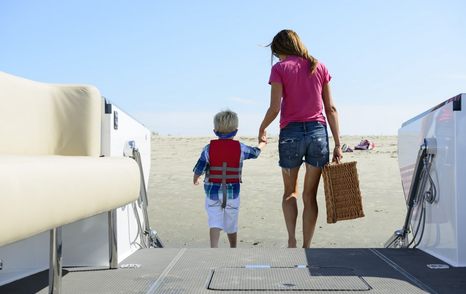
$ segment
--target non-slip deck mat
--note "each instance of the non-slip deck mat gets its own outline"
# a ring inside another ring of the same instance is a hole
[[[351,279],[362,277],[370,289],[363,292],[368,293],[426,293],[428,292],[406,280],[407,278],[392,268],[376,255],[367,249],[270,249],[259,248],[255,249],[187,249],[177,261],[176,263],[171,265],[169,270],[150,287],[149,293],[233,293],[275,293],[284,289],[258,289],[253,285],[245,286],[241,289],[236,289],[232,287],[228,289],[209,289],[211,285],[212,273],[224,268],[253,268],[257,270],[261,268],[302,268],[307,266],[311,269],[320,268],[344,268],[347,272],[351,272]],[[318,289],[287,289],[287,292],[301,293],[305,292],[314,293],[356,293],[348,287],[344,290],[331,290],[335,285],[327,284]],[[315,282],[331,283],[332,278],[325,278]],[[337,273],[331,274],[327,272],[327,277],[340,277]],[[340,278],[335,278],[336,282],[341,282]]]
[[[299,286],[307,270],[311,277],[323,277],[310,282],[321,285],[312,290],[287,289],[287,293],[434,293],[462,293],[459,287],[465,283],[461,281],[461,269],[450,268],[450,274],[457,279],[442,280],[443,275],[421,271],[425,266],[424,262],[435,262],[430,255],[418,250],[394,249],[398,251],[387,251],[387,249],[298,249],[246,248],[230,249],[226,248],[214,249],[187,249],[165,248],[161,249],[144,249],[137,252],[122,262],[127,267],[114,270],[90,269],[64,269],[62,293],[165,293],[169,294],[182,293],[280,293],[282,289],[275,290],[271,289],[261,290],[252,287],[242,290],[216,290],[208,289],[215,272],[219,273],[225,269],[251,269],[255,270],[281,268],[298,269]],[[34,277],[25,279],[0,287],[0,293],[48,293],[48,281],[46,271]],[[342,283],[342,277],[351,277],[348,284],[355,285],[355,278],[365,281],[370,289],[363,291],[348,290],[332,291],[329,287],[342,287],[331,283]],[[390,264],[378,255],[392,252],[386,256],[404,261],[398,263],[400,269]],[[287,279],[280,279],[288,288],[292,288],[293,280]],[[290,272],[286,270],[277,276],[289,276]],[[417,267],[409,267],[402,264],[418,264]],[[268,280],[267,288],[277,280]]]

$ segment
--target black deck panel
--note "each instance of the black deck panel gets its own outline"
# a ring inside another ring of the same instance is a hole
[[[376,249],[378,251],[398,265],[406,271],[429,287],[440,293],[466,293],[466,267],[451,267],[447,269],[432,269],[427,266],[429,264],[446,264],[445,262],[420,250],[412,249]]]

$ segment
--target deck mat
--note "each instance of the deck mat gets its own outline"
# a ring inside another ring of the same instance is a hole
[[[451,268],[449,272],[434,272],[425,270],[425,263],[438,262],[429,255],[418,250],[397,249],[393,251],[385,249],[289,249],[250,248],[189,249],[165,248],[161,249],[142,249],[120,263],[125,267],[116,270],[90,269],[65,269],[62,281],[62,293],[168,293],[277,293],[285,291],[289,293],[411,293],[460,293],[465,282],[462,275],[466,269]],[[0,287],[0,293],[48,293],[47,272],[42,272],[36,275]],[[447,274],[452,278],[442,281]],[[392,264],[384,259],[391,259]]]

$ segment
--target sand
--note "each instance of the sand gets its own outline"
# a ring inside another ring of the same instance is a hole
[[[344,153],[343,161],[357,161],[365,217],[331,224],[326,224],[326,212],[322,180],[318,191],[319,214],[316,229],[311,247],[332,248],[346,248],[350,247],[365,248],[383,247],[384,242],[398,229],[402,227],[406,211],[406,207],[397,163],[397,136],[350,136],[342,138],[342,142],[354,147],[362,138],[372,140],[376,145],[375,150],[356,151],[352,153]],[[154,135],[152,139],[152,160],[149,182],[149,210],[151,226],[156,229],[165,246],[170,248],[177,247],[204,248],[209,246],[209,238],[206,214],[204,210],[204,193],[202,185],[196,186],[192,184],[192,170],[203,147],[213,138],[203,137],[188,138]],[[243,171],[243,182],[241,190],[241,203],[238,236],[238,247],[247,248],[257,247],[276,248],[286,247],[287,237],[281,206],[281,200],[283,191],[281,173],[278,163],[278,155],[277,138],[271,138],[268,145],[258,159],[245,161]],[[302,203],[299,198],[298,203],[299,211],[297,230],[298,247],[302,241],[301,232],[301,222]],[[236,137],[243,143],[254,146],[257,139],[249,137]],[[226,235],[222,232],[220,240],[220,247],[228,247]],[[301,180],[304,173],[302,167]]]

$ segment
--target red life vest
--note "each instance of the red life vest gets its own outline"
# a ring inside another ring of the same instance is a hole
[[[210,141],[209,154],[209,172],[207,176],[209,182],[216,183],[237,183],[241,182],[241,170],[240,166],[241,154],[241,149],[240,142],[232,139],[219,139]]]

